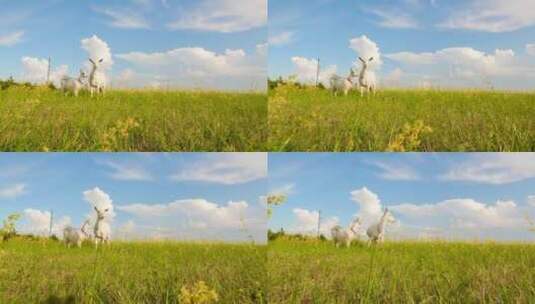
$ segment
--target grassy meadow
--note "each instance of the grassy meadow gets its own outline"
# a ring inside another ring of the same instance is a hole
[[[213,301],[193,302],[195,292],[206,299],[214,299],[214,294],[220,303],[266,303],[266,272],[265,268],[266,246],[205,243],[135,242],[127,243],[113,242],[110,246],[97,251],[89,244],[80,248],[67,248],[61,243],[48,240],[31,241],[16,239],[0,244],[0,303],[187,303],[214,303]]]
[[[336,248],[332,242],[321,242],[316,240],[302,241],[280,239],[269,243],[268,249],[269,303],[533,303],[535,296],[535,245],[521,244],[469,243],[423,242],[393,242],[374,247],[355,245],[349,248]]]
[[[312,87],[299,88],[291,85],[283,85],[269,91],[269,150],[274,151],[388,151],[396,152],[415,151],[439,151],[443,152],[482,151],[535,151],[535,93],[524,93],[485,91],[402,90],[387,89],[379,91],[375,97],[360,97],[360,93],[352,92],[346,97],[341,96],[335,97],[327,90],[323,90]]]
[[[88,92],[82,92],[80,97],[66,96],[60,92],[44,87],[25,87],[21,86],[0,90],[0,151],[155,151],[159,152],[176,151],[260,151],[265,149],[267,138],[267,103],[265,94],[255,93],[234,93],[181,91],[115,90],[106,92],[105,97],[91,98]]]

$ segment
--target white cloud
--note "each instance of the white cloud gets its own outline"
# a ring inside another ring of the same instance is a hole
[[[148,21],[142,16],[128,9],[116,9],[107,8],[103,9],[95,9],[95,11],[104,14],[112,19],[108,24],[114,27],[125,29],[146,29],[150,28]]]
[[[513,0],[509,1],[497,0],[469,0],[463,5],[456,8],[454,13],[444,22],[438,25],[445,28],[472,30],[490,32],[508,32],[517,30],[535,25],[535,2],[531,0]]]
[[[250,89],[255,86],[265,87],[266,53],[262,47],[257,47],[256,53],[248,55],[242,49],[232,50],[228,49],[224,53],[220,54],[199,47],[175,48],[164,52],[147,53],[141,52],[131,52],[115,56],[130,63],[144,74],[156,76],[166,79],[176,86],[187,87],[242,88]]]
[[[453,181],[464,181],[495,185],[512,183],[535,178],[535,153],[493,153],[473,156],[468,160],[462,163],[456,165],[445,174],[440,177],[443,179]]]
[[[118,180],[129,181],[149,181],[153,180],[152,175],[142,167],[138,165],[131,163],[122,163],[111,161],[98,162],[114,170],[113,172],[109,174],[111,178]]]
[[[23,69],[23,75],[22,77],[24,81],[41,84],[46,82],[47,78],[48,70],[48,59],[41,58],[27,57],[22,57],[21,61]],[[50,81],[57,86],[60,84],[61,78],[68,74],[68,66],[64,65],[61,65],[55,69],[51,69],[50,77]]]
[[[385,162],[375,161],[373,162],[368,162],[372,165],[382,170],[381,172],[376,175],[380,177],[387,180],[401,180],[408,181],[417,180],[420,178],[417,172],[412,168],[406,165],[398,163],[396,164],[387,163]]]
[[[50,226],[51,214],[49,211],[42,211],[35,209],[28,208],[24,210],[22,221],[22,226],[20,230],[25,233],[44,236],[49,234],[50,230]],[[67,226],[70,225],[71,221],[69,217],[63,216],[65,217],[54,217],[51,233],[61,238],[63,229]]]
[[[405,85],[415,85],[423,80],[436,81],[436,86],[471,87],[480,87],[493,81],[501,87],[513,86],[517,88],[528,86],[529,82],[525,77],[535,77],[535,64],[518,56],[510,49],[498,49],[491,53],[487,53],[468,47],[456,47],[439,50],[435,52],[416,53],[412,52],[401,52],[384,55],[389,59],[398,62],[406,73],[416,76],[409,80],[413,82]],[[429,75],[433,76],[429,80]]]
[[[10,199],[15,198],[24,194],[25,194],[26,190],[26,185],[24,184],[14,184],[16,185],[12,185],[4,187],[0,187],[0,199]]]
[[[286,32],[282,32],[275,35],[270,35],[268,42],[270,46],[280,46],[288,44],[292,41],[294,36],[294,32],[288,31],[284,31]]]
[[[115,215],[114,209],[113,202],[109,195],[97,187],[83,192],[84,199],[90,204],[91,208],[91,214],[90,216],[94,222],[96,218],[96,213],[94,210],[94,208],[106,213],[105,214],[104,222],[110,225]]]
[[[231,201],[221,206],[203,199],[184,199],[165,204],[136,204],[117,206],[118,210],[136,216],[136,223],[140,223],[140,227],[145,227],[136,231],[139,237],[146,238],[193,239],[243,240],[250,240],[251,237],[257,241],[265,242],[266,220],[265,209],[258,206],[250,206],[244,201]]]
[[[395,87],[400,86],[401,82],[405,77],[405,74],[402,69],[398,68],[396,68],[393,70],[384,77],[384,83],[386,86]]]
[[[112,53],[110,48],[107,43],[96,35],[81,40],[81,45],[82,49],[88,53],[88,57],[95,61],[104,60],[99,64],[100,69],[96,71],[98,76],[101,79],[107,80],[106,74],[111,68],[113,64]],[[84,67],[90,72],[92,66],[87,59]]]
[[[264,26],[267,21],[267,0],[202,0],[194,7],[184,11],[177,20],[168,24],[168,27],[172,29],[210,31],[227,33],[244,31]]]
[[[351,194],[351,200],[358,204],[359,210],[357,216],[360,217],[363,227],[366,227],[378,221],[383,213],[383,208],[380,200],[377,194],[374,193],[365,187],[360,189],[352,191]]]
[[[135,83],[137,81],[138,77],[137,73],[132,69],[128,68],[123,70],[114,78],[114,85],[117,87],[129,87]]]
[[[364,59],[368,59],[372,57],[374,58],[372,62],[368,65],[370,70],[378,70],[381,66],[383,62],[381,57],[381,53],[377,43],[373,41],[365,35],[355,38],[351,39],[349,43],[349,47],[356,52],[358,57],[359,56]],[[360,66],[360,61],[356,60],[354,63],[355,66]]]
[[[12,46],[17,44],[21,42],[24,35],[24,31],[16,31],[18,32],[13,32],[8,34],[2,35],[0,35],[0,46]]]
[[[318,230],[319,212],[317,211],[312,211],[300,208],[294,208],[293,211],[295,218],[295,222],[290,231],[293,233],[299,233],[303,234],[316,235]],[[328,217],[326,218],[321,218],[320,227],[320,233],[328,237],[330,236],[330,232],[331,228],[339,224],[339,219],[336,217]]]
[[[307,84],[315,83],[317,75],[318,63],[317,59],[310,59],[296,56],[291,58],[291,60],[294,66],[294,72],[297,77],[297,80],[302,83],[309,83]],[[329,85],[329,81],[332,75],[336,73],[337,67],[334,65],[330,65],[325,67],[320,67],[319,82],[327,86]]]
[[[472,199],[452,199],[433,204],[424,204],[420,205],[412,204],[403,204],[391,206],[392,211],[404,216],[409,221],[418,223],[421,225],[428,225],[441,228],[445,230],[452,229],[459,229],[468,232],[481,229],[512,228],[523,228],[525,225],[523,216],[516,204],[512,201],[498,201],[494,204],[487,204],[476,201]]]
[[[526,47],[526,53],[531,56],[535,56],[535,43],[531,44],[527,44]]]
[[[177,181],[191,181],[215,183],[229,185],[242,184],[266,178],[267,176],[267,153],[218,153],[208,155],[201,160],[186,166],[178,172],[170,177]]]
[[[418,28],[418,22],[410,15],[397,11],[388,10],[384,9],[380,9],[376,8],[377,9],[371,9],[367,11],[377,16],[381,19],[378,23],[379,26],[387,28],[402,29],[411,29]]]

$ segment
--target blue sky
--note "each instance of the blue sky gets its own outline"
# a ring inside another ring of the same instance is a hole
[[[397,221],[389,230],[392,238],[415,238],[434,237],[450,239],[466,238],[472,239],[522,240],[535,238],[529,231],[525,215],[535,216],[535,153],[517,154],[513,153],[497,154],[435,154],[431,153],[401,154],[362,153],[350,154],[327,153],[323,154],[298,153],[294,154],[269,154],[269,185],[271,193],[282,193],[288,196],[288,202],[277,208],[269,225],[273,229],[283,228],[293,232],[311,233],[317,228],[318,209],[322,211],[322,232],[328,234],[329,228],[336,224],[347,225],[356,214],[368,225],[379,218],[382,208],[389,207]]]
[[[223,89],[252,89],[252,80],[265,79],[266,62],[264,46],[267,34],[266,0],[241,1],[219,0],[144,0],[82,1],[48,0],[44,1],[26,0],[16,1],[0,0],[2,7],[0,14],[0,78],[12,76],[38,83],[44,77],[40,62],[24,65],[21,61],[23,57],[42,59],[52,57],[54,70],[59,74],[75,75],[80,68],[86,67],[87,56],[110,58],[104,70],[110,83],[116,86],[140,86],[213,87]],[[81,49],[81,40],[94,36],[98,37],[97,43],[93,43],[90,51]],[[102,45],[109,49],[104,51]]]
[[[15,211],[24,215],[19,227],[22,231],[40,234],[49,227],[49,216],[46,212],[53,210],[55,219],[54,232],[59,234],[64,225],[80,226],[85,219],[93,215],[92,204],[103,209],[113,205],[113,214],[108,219],[113,231],[113,238],[132,238],[207,239],[242,241],[253,237],[258,241],[265,241],[265,209],[259,199],[266,191],[267,157],[265,153],[233,154],[217,153],[147,154],[125,153],[100,153],[44,154],[9,153],[0,155],[0,219]],[[86,197],[92,193],[97,198],[87,202]]]
[[[345,1],[323,0],[269,1],[269,29],[270,41],[269,76],[297,74],[302,81],[310,81],[313,76],[315,59],[320,58],[323,70],[329,74],[336,73],[345,75],[358,55],[380,57],[383,63],[376,65],[374,70],[383,86],[495,87],[505,89],[532,89],[535,71],[535,3],[530,0],[400,0],[396,1],[378,0],[353,0]],[[366,36],[369,40],[351,50],[349,40]],[[307,58],[309,62],[292,63],[293,57]],[[375,45],[379,50],[373,50],[369,44]]]

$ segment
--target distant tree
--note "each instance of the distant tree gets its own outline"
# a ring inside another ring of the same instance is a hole
[[[20,219],[21,215],[17,213],[14,213],[14,214],[7,215],[9,216],[3,221],[3,226],[0,230],[0,238],[2,241],[6,241],[17,234],[15,226],[18,220]]]
[[[281,237],[284,237],[286,234],[283,228],[282,228],[277,232],[275,232],[270,229],[268,231],[268,241],[273,241]]]

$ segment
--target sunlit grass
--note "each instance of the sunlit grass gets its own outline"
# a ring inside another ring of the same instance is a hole
[[[256,93],[230,93],[216,92],[131,90],[107,92],[104,97],[92,98],[84,91],[80,97],[64,96],[61,92],[42,87],[31,88],[13,87],[6,90],[0,90],[0,151],[153,151],[157,152],[172,151],[260,151],[265,149],[267,138],[267,95]]]
[[[42,240],[32,241],[14,239],[0,244],[0,303],[176,303],[202,287],[211,298],[214,294],[223,303],[266,303],[265,274],[266,246],[208,243],[151,242],[114,242],[108,247],[96,250],[89,243],[82,248],[66,248],[62,243]]]
[[[270,243],[268,249],[269,303],[531,303],[535,296],[535,245],[521,244],[468,243],[426,242],[398,242],[388,243],[375,247],[356,245],[349,248],[335,248],[332,242],[277,240]]]
[[[535,151],[535,93],[496,92],[486,91],[393,90],[381,90],[375,97],[369,96],[362,98],[355,91],[346,97],[333,97],[329,91],[310,87],[300,88],[288,85],[273,89],[269,94],[269,148],[273,151],[468,151]]]

